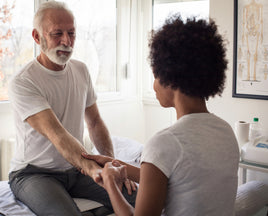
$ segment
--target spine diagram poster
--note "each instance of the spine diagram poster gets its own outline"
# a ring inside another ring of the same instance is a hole
[[[235,0],[234,22],[234,74],[233,97],[240,97],[262,99],[268,99],[268,27],[268,0]]]

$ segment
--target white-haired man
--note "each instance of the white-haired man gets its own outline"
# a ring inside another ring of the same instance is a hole
[[[70,59],[73,49],[76,35],[75,22],[74,16],[64,3],[51,1],[41,5],[34,17],[34,28],[32,32],[33,39],[40,47],[40,55],[28,64],[10,80],[9,92],[10,100],[13,107],[17,134],[16,151],[11,163],[10,178],[10,186],[15,196],[29,207],[36,215],[57,215],[72,216],[81,214],[71,197],[82,197],[97,201],[111,208],[110,200],[106,191],[91,180],[100,169],[99,165],[93,161],[85,159],[80,155],[85,151],[83,144],[83,136],[84,120],[86,121],[91,139],[100,153],[109,156],[113,156],[113,149],[109,133],[99,113],[96,103],[96,96],[86,65],[78,61]],[[129,196],[124,186],[123,193],[133,206],[135,201],[135,192]],[[80,173],[81,168],[86,176]]]

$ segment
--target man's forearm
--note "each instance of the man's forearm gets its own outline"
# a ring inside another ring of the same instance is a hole
[[[57,118],[53,111],[51,109],[47,109],[27,118],[27,122],[37,131],[51,141],[59,153],[71,164],[80,170],[83,169],[87,172],[87,175],[92,175],[91,170],[99,169],[100,167],[93,161],[89,161],[82,157],[82,152],[86,152],[86,151],[82,144],[64,128]]]
[[[101,168],[95,161],[86,159],[81,156],[82,152],[86,152],[85,148],[72,136],[70,134],[66,135],[65,135],[63,139],[61,140],[63,148],[60,148],[60,152],[66,160],[79,170],[83,170],[84,174],[85,174],[93,178],[100,170]]]
[[[62,150],[62,154],[67,160],[68,161],[80,171],[81,171],[82,169],[84,174],[89,176],[94,179],[99,172],[100,172],[101,168],[95,161],[86,159],[81,156],[82,152],[86,152],[85,148],[73,137],[70,135],[65,137],[69,140],[68,141],[66,140],[64,147]],[[71,142],[73,143],[68,143]]]
[[[96,103],[95,103],[91,106],[86,108],[85,113],[85,121],[86,121],[89,132],[90,137],[100,154],[105,155],[112,157],[114,157],[113,147],[109,132],[106,126],[99,113]]]
[[[114,154],[112,142],[107,128],[101,118],[100,118],[96,124],[95,123],[94,127],[88,127],[90,137],[97,149],[100,154],[112,157],[114,157]]]

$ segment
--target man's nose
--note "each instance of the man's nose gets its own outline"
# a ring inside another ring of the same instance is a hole
[[[63,32],[63,34],[61,38],[61,44],[66,46],[70,46],[72,42],[69,34],[67,33],[69,32]]]

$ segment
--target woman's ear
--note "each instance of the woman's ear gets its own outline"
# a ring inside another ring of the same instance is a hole
[[[40,36],[39,32],[35,29],[33,29],[32,34],[32,36],[34,40],[37,44],[40,44]]]

